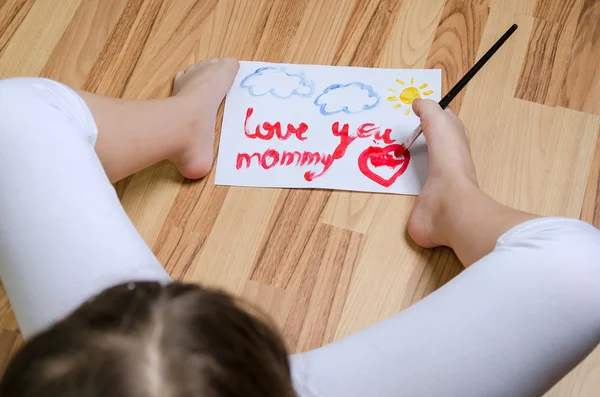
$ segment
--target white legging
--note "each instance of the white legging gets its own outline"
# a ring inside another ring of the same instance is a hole
[[[562,218],[542,218],[516,226],[501,237],[493,251],[434,293],[396,316],[335,343],[316,350],[291,356],[294,384],[301,397],[533,396],[543,393],[595,348],[600,341],[600,232],[584,222]],[[35,78],[17,78],[0,81],[0,274],[25,339],[65,316],[85,300],[107,287],[130,280],[152,280],[168,283],[170,278],[137,232],[121,206],[94,150],[97,130],[91,114],[83,100],[70,88],[50,80]]]

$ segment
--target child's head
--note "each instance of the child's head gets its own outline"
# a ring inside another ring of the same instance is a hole
[[[5,397],[71,396],[86,397],[205,397],[266,396],[289,397],[294,396],[286,350],[280,337],[266,322],[251,315],[226,294],[192,285],[176,283],[164,287],[156,283],[141,282],[121,285],[109,289],[82,305],[70,316],[30,340],[16,356],[7,369],[0,383],[0,396]]]

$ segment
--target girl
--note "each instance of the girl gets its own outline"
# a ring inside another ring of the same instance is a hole
[[[195,179],[205,176],[212,165],[215,116],[218,106],[231,85],[239,64],[232,57],[201,62],[176,75],[172,98],[146,101],[131,101],[108,98],[74,90],[57,82],[39,78],[15,78],[0,81],[0,273],[26,343],[8,367],[0,383],[1,397],[47,396],[176,396],[381,397],[404,396],[534,396],[542,394],[594,349],[600,340],[600,231],[583,222],[564,218],[542,218],[501,206],[479,189],[465,128],[451,111],[442,111],[434,101],[416,100],[412,107],[421,120],[429,152],[429,176],[410,217],[407,230],[415,242],[423,247],[450,246],[468,269],[434,293],[391,319],[314,351],[288,356],[278,333],[260,314],[225,294],[198,286],[172,282],[125,214],[111,183],[164,159],[170,159],[185,177]]]

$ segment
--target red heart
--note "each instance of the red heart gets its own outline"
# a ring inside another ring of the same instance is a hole
[[[410,161],[410,153],[400,144],[394,144],[384,147],[369,147],[362,152],[358,158],[358,165],[361,172],[366,176],[375,182],[385,187],[390,187],[396,180],[400,176],[406,171]],[[388,179],[383,178],[375,172],[377,168],[382,166],[386,166],[393,169],[399,166],[395,173]],[[372,171],[371,167],[376,167]]]

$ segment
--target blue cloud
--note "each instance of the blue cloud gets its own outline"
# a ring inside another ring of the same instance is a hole
[[[306,78],[302,73],[289,73],[285,67],[263,67],[258,69],[253,73],[245,77],[239,85],[243,88],[247,88],[251,96],[262,96],[270,94],[277,98],[284,99],[295,95],[296,96],[308,98],[312,96],[314,87],[314,83]]]
[[[353,114],[372,109],[376,107],[380,101],[380,96],[374,91],[372,87],[360,82],[353,82],[345,85],[339,84],[333,84],[329,86],[315,99],[314,104],[320,107],[321,114],[326,115],[330,115],[341,112],[348,114]]]

